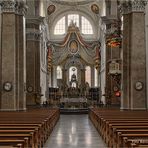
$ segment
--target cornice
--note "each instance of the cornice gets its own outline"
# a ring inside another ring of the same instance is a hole
[[[45,17],[35,16],[26,16],[26,20],[27,24],[34,24],[39,25],[43,22]]]

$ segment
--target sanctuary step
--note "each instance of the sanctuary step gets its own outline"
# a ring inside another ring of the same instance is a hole
[[[88,108],[61,108],[60,111],[61,114],[87,114],[88,112]]]

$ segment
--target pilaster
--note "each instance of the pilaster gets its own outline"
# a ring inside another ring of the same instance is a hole
[[[54,83],[53,87],[57,87],[57,66],[53,66],[53,85]]]
[[[27,46],[26,53],[26,80],[27,98],[27,105],[31,105],[40,104],[41,93],[40,76],[40,70],[41,66],[40,59],[40,50],[42,47],[42,39],[41,24],[43,20],[43,18],[42,17],[38,17],[30,16],[31,17],[27,17],[27,21],[26,26],[27,30],[26,31]]]
[[[94,84],[95,72],[94,66],[91,66],[91,87],[94,87]]]
[[[85,85],[85,69],[81,69],[81,84],[83,88]]]
[[[3,31],[0,32],[1,39],[0,56],[1,63],[0,66],[0,71],[1,98],[1,110],[7,110],[11,111],[20,110],[26,110],[26,98],[25,91],[26,77],[25,79],[26,69],[25,61],[26,53],[26,48],[25,44],[26,40],[25,35],[25,18],[24,16],[26,12],[26,8],[27,8],[24,2],[22,1],[17,2],[14,0],[2,0],[4,1],[0,2],[1,8],[1,22],[0,20]]]
[[[63,68],[62,71],[62,77],[63,81],[62,79],[63,83],[64,88],[67,83],[66,76],[67,78],[67,73],[66,72],[67,70]]]
[[[144,14],[145,6],[145,2],[140,0],[136,0],[134,1],[124,2],[122,5],[123,20],[123,46],[122,53],[123,57],[122,58],[123,62],[122,69],[122,94],[121,109],[125,109],[140,110],[146,109],[146,57],[145,36],[145,19]]]

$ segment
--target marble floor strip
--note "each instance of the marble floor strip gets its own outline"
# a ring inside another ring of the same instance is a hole
[[[60,119],[44,146],[44,148],[107,148],[106,144],[104,142],[91,122],[88,117],[88,115],[62,115],[61,114]]]

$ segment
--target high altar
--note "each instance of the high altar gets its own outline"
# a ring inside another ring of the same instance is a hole
[[[97,76],[99,76],[99,71],[100,51],[100,42],[97,40],[92,42],[90,41],[85,41],[81,35],[79,29],[76,25],[75,23],[71,22],[70,26],[68,28],[67,34],[63,42],[52,42],[52,41],[48,44],[50,52],[48,53],[52,54],[52,62],[53,66],[51,68],[52,74],[53,72],[52,78],[53,82],[51,83],[55,84],[55,87],[58,87],[61,92],[65,98],[72,98],[87,97],[88,93],[90,87],[94,87],[94,83],[95,67],[97,71]],[[88,83],[86,79],[87,76],[86,71],[86,67],[89,67],[91,77],[90,78],[90,83]],[[57,79],[57,67],[59,68],[60,66],[61,73],[61,77]]]

